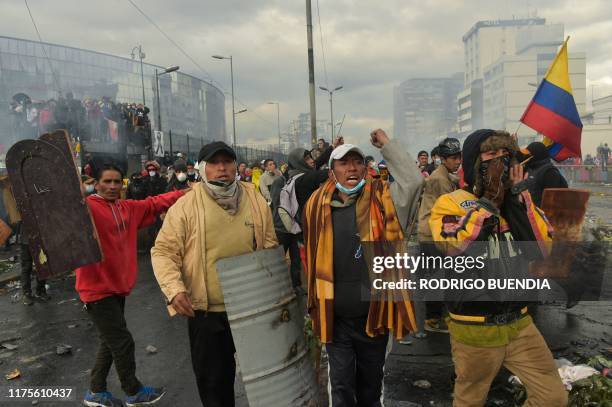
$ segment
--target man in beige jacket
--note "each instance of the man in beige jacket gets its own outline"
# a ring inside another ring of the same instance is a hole
[[[452,138],[446,138],[438,145],[437,149],[442,162],[426,179],[418,216],[418,236],[421,252],[429,256],[435,256],[440,255],[433,243],[432,233],[429,226],[429,220],[432,208],[439,197],[458,189],[459,178],[456,173],[461,164],[461,145],[458,139]],[[449,333],[443,318],[442,302],[426,302],[425,331]]]
[[[188,317],[188,330],[190,342],[192,364],[202,404],[207,407],[234,406],[235,348],[225,309],[223,293],[219,281],[216,268],[217,260],[276,246],[277,242],[270,210],[265,200],[255,189],[254,185],[236,180],[236,153],[224,142],[213,142],[202,147],[199,154],[200,172],[203,181],[174,205],[168,212],[151,253],[154,272],[163,293],[167,299],[171,315],[179,314]]]

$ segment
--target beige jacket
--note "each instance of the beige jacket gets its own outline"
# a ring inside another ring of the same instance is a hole
[[[419,209],[418,220],[418,238],[420,242],[429,242],[433,241],[432,234],[429,225],[429,220],[433,206],[438,198],[442,195],[455,191],[458,187],[458,177],[448,172],[444,165],[439,165],[425,181],[421,204]]]
[[[195,310],[207,311],[208,303],[206,284],[206,239],[215,237],[205,235],[205,221],[206,211],[203,194],[207,193],[201,184],[195,187],[171,207],[167,213],[162,227],[158,235],[154,246],[151,251],[153,271],[163,293],[169,304],[178,293],[186,292],[189,296]],[[243,192],[242,199],[248,199],[250,204],[253,218],[256,244],[256,250],[275,247],[278,243],[275,233],[271,211],[263,197],[256,191],[254,185],[246,182],[240,182]],[[167,309],[172,317],[176,312],[170,304]]]

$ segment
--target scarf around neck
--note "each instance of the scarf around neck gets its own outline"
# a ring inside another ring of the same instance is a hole
[[[304,212],[304,228],[305,251],[308,286],[308,311],[313,321],[314,331],[323,343],[331,342],[333,335],[334,268],[333,249],[334,232],[332,218],[332,202],[336,188],[333,181],[329,180],[314,193],[307,203]],[[388,184],[368,177],[361,193],[355,200],[357,228],[362,242],[368,245],[368,249],[364,251],[365,261],[371,265],[371,255],[393,256],[403,244],[404,237],[391,196]],[[408,332],[417,329],[413,306],[407,290],[377,290],[372,292],[366,328],[366,333],[371,337],[393,331],[398,339]],[[402,272],[394,269],[385,271],[378,277],[386,281],[399,281]]]
[[[232,216],[236,214],[239,208],[240,202],[242,195],[242,189],[237,181],[234,180],[233,182],[226,186],[215,185],[210,183],[206,176],[205,169],[206,163],[203,162],[201,173],[203,182],[202,183],[204,189],[208,194],[220,207],[228,212]]]

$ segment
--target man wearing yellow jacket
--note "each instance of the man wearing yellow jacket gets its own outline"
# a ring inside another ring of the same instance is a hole
[[[441,196],[433,206],[429,223],[434,241],[443,254],[452,255],[477,252],[483,248],[487,252],[485,274],[501,268],[506,276],[517,275],[528,266],[529,261],[546,254],[546,244],[552,240],[552,231],[542,211],[533,204],[528,191],[522,189],[525,174],[513,155],[519,148],[506,131],[478,130],[468,136],[464,143],[462,163],[467,187]],[[450,316],[449,325],[452,353],[456,376],[454,392],[454,407],[484,406],[491,383],[502,366],[518,376],[526,388],[528,396],[525,406],[567,406],[567,394],[559,376],[550,350],[527,312],[526,303],[502,296],[497,298],[487,291],[480,292],[471,291],[462,298],[453,298],[452,302],[446,301]],[[507,248],[522,246],[522,252]]]
[[[192,363],[202,404],[207,407],[234,406],[235,348],[225,309],[223,293],[218,278],[216,267],[217,260],[276,246],[277,242],[270,210],[264,198],[257,192],[252,184],[236,180],[236,153],[224,142],[213,142],[202,147],[199,156],[199,168],[203,180],[181,199],[168,211],[151,253],[154,272],[163,293],[167,299],[171,315],[178,314],[188,317],[188,330],[191,348]]]

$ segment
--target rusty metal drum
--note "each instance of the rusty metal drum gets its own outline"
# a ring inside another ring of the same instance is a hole
[[[284,252],[280,247],[220,260],[217,264],[217,271],[224,295],[226,309],[233,336],[243,382],[250,407],[262,407],[309,406],[316,405],[317,395],[317,384],[314,371],[314,362],[310,356],[304,334],[304,311],[293,291]]]

